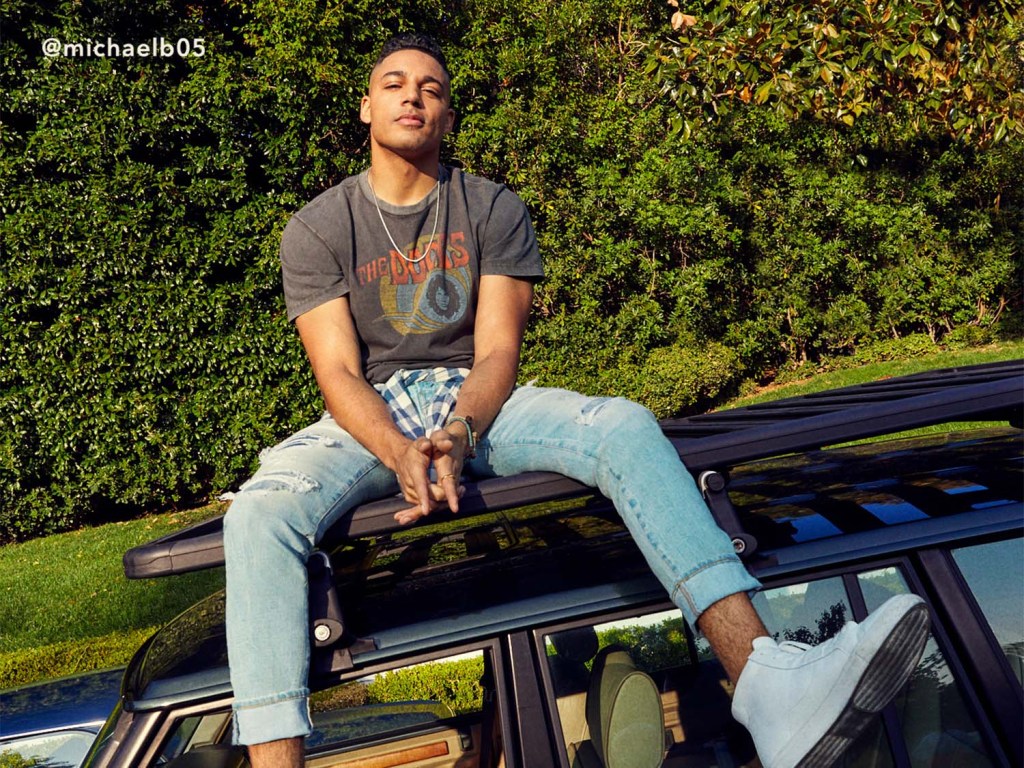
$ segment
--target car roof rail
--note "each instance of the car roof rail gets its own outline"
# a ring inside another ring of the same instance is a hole
[[[724,472],[738,464],[939,424],[962,421],[1007,421],[1020,429],[1024,415],[1024,359],[1004,362],[937,370],[678,419],[663,420],[660,424],[689,470],[695,474],[710,471]],[[222,515],[128,550],[123,561],[127,578],[147,578],[188,572],[223,565]],[[458,519],[530,504],[595,494],[595,489],[555,473],[534,472],[467,483]],[[409,505],[398,496],[361,505],[335,523],[319,546],[329,548],[346,539],[391,533],[403,529],[392,516]],[[454,519],[452,513],[442,509],[431,515],[431,522]]]
[[[663,431],[673,442],[691,472],[722,468],[764,458],[881,436],[932,425],[964,421],[1006,421],[1021,429],[1024,415],[1024,359],[1006,362],[931,371],[743,407],[662,422]]]

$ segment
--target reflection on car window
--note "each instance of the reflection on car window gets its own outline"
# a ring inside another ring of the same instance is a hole
[[[496,699],[490,695],[484,651],[475,652],[395,669],[319,692],[310,699],[314,731],[306,740],[307,751],[312,755],[306,763],[314,768],[327,768],[340,762],[367,761],[384,765],[400,765],[426,760],[437,766],[477,765],[483,738],[488,740],[488,755],[498,748],[494,713],[486,711]]]
[[[1022,586],[1024,582],[1024,539],[1017,538],[1009,540],[978,545],[953,551],[954,560],[968,584],[990,627],[1019,681],[1024,683],[1024,602],[1022,598]]]
[[[828,578],[759,592],[754,597],[754,605],[770,634],[778,641],[793,641],[814,645],[828,640],[840,630],[845,622],[852,618],[852,613],[841,578]]]
[[[77,768],[85,757],[95,737],[93,732],[74,730],[16,739],[6,742],[0,743],[0,765],[5,766],[40,768]]]
[[[482,650],[470,653],[399,668],[314,693],[309,701],[314,731],[306,738],[307,766],[315,768],[354,764],[402,765],[427,760],[436,768],[477,765],[484,737],[489,739],[485,750],[489,756],[501,754],[497,720],[492,710],[497,698],[489,694],[490,683]],[[218,744],[230,744],[231,712],[223,710],[179,719],[156,761],[162,765],[181,755]]]
[[[912,766],[922,768],[939,765],[961,765],[983,767],[993,765],[979,732],[964,703],[962,695],[947,662],[934,637],[929,637],[921,662],[907,686],[894,702],[901,727],[903,738]],[[862,574],[858,577],[869,613],[893,595],[910,591],[897,568],[887,568]]]

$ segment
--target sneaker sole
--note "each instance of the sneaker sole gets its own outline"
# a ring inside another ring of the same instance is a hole
[[[893,630],[871,659],[856,686],[849,703],[826,733],[798,764],[795,768],[829,768],[872,721],[875,715],[893,699],[916,668],[929,635],[930,619],[926,605],[920,604],[908,610],[895,625]]]

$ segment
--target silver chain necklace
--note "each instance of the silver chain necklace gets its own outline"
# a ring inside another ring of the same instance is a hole
[[[396,252],[408,263],[417,263],[426,258],[428,252],[426,249],[424,253],[415,259],[410,258],[405,254],[404,250],[397,245],[386,224],[374,189],[370,172],[368,170],[367,175],[367,181],[372,193],[376,209],[383,227],[388,237]],[[432,232],[428,245],[432,243],[436,234],[439,216],[440,198],[441,168],[439,168],[437,183],[435,187],[437,191],[437,200],[435,210],[435,214]]]

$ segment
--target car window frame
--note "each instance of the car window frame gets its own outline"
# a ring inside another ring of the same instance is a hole
[[[911,592],[923,598],[933,615],[931,633],[953,675],[968,715],[980,733],[987,750],[997,763],[1008,759],[1004,743],[989,720],[990,713],[983,703],[987,691],[976,690],[976,683],[968,674],[958,649],[941,617],[946,615],[945,604],[963,598],[962,590],[969,590],[965,582],[960,588],[961,595],[938,594],[938,603],[932,601],[931,590],[925,589],[934,570],[923,570],[918,553],[862,560],[856,562],[761,577],[764,591],[830,578],[840,578],[853,614],[849,619],[860,622],[867,617],[867,607],[859,579],[859,575],[895,567]],[[647,601],[631,606],[536,626],[530,630],[531,642],[540,674],[548,731],[558,749],[557,757],[560,768],[570,768],[564,734],[559,721],[551,671],[546,661],[545,636],[560,631],[613,622],[641,615],[676,608],[668,599],[655,602]],[[897,768],[909,768],[911,762],[906,746],[906,737],[891,703],[881,713],[885,737]],[[938,551],[945,551],[952,563],[951,547],[964,545],[958,541],[943,545]],[[999,648],[1007,674],[1012,674]]]
[[[466,653],[481,652],[484,656],[491,655],[494,682],[496,714],[495,727],[500,728],[503,747],[506,751],[513,734],[509,711],[510,707],[509,684],[504,671],[507,667],[500,637],[492,637],[455,645],[426,650],[411,656],[397,655],[375,659],[374,663],[355,667],[337,676],[326,685],[318,684],[314,691],[319,691],[369,676],[419,664],[441,660]],[[137,753],[141,755],[133,765],[152,767],[181,721],[189,717],[209,714],[231,708],[233,695],[223,695],[200,702],[183,703],[180,707],[170,706],[158,712],[146,713],[158,716],[149,729],[145,746]],[[318,757],[344,753],[345,749],[339,748],[339,742],[319,746],[308,752],[307,757]],[[506,759],[508,765],[515,765]]]
[[[946,656],[977,722],[989,744],[1008,765],[1020,765],[1024,759],[1024,731],[1019,727],[1024,709],[1024,693],[970,588],[955,562],[952,549],[1006,539],[1022,535],[1019,530],[942,542],[940,546],[921,549],[913,555],[919,565],[922,577],[930,586],[934,601],[930,606],[933,613],[933,632]]]

